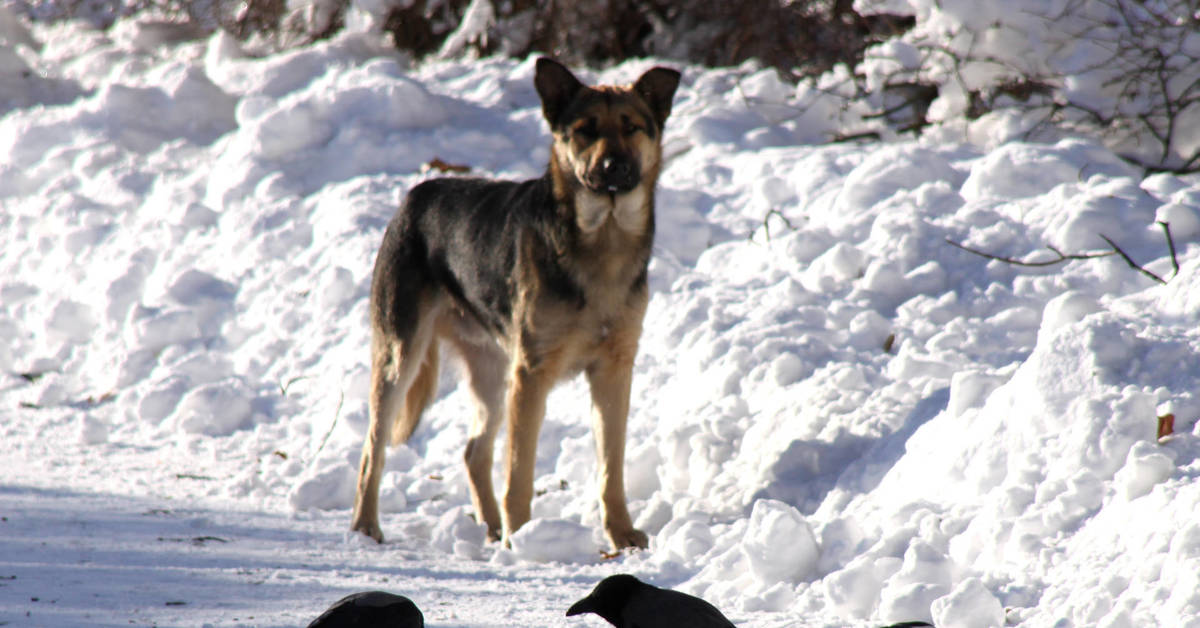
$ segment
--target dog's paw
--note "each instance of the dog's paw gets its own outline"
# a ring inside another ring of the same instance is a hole
[[[640,530],[633,528],[628,528],[623,530],[608,530],[608,536],[613,545],[614,549],[621,550],[628,548],[633,548],[644,549],[648,547],[648,536]]]
[[[381,544],[385,541],[381,528],[378,523],[369,523],[361,522],[351,525],[351,531],[359,533],[368,537]]]

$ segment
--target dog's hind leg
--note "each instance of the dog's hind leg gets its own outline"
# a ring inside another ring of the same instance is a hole
[[[479,344],[459,339],[455,344],[465,363],[469,379],[469,384],[477,405],[477,412],[472,421],[464,457],[468,472],[472,500],[479,520],[487,526],[489,540],[501,539],[502,521],[493,488],[492,474],[494,443],[503,418],[505,392],[507,385],[506,375],[507,357],[497,345]]]
[[[391,445],[395,446],[407,441],[415,430],[424,411],[436,395],[439,375],[439,351],[437,341],[431,341],[415,378],[408,390],[403,411],[397,415],[391,434]]]
[[[424,315],[406,339],[399,339],[377,329],[373,334],[371,380],[369,395],[369,429],[364,443],[357,484],[355,506],[350,528],[382,543],[383,535],[379,522],[378,495],[388,443],[395,423],[399,422],[411,388],[426,360],[432,340],[432,325]],[[399,426],[400,431],[411,430],[415,425],[415,417],[410,425]]]

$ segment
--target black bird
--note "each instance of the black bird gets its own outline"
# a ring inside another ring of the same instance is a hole
[[[307,628],[424,628],[423,615],[414,603],[406,597],[380,591],[354,593],[342,598],[309,624]]]
[[[699,598],[680,592],[649,585],[628,574],[619,574],[602,579],[588,596],[572,605],[565,615],[572,616],[590,612],[600,616],[617,628],[735,628],[733,624],[713,605]]]

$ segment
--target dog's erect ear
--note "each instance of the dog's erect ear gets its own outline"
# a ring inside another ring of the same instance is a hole
[[[555,128],[560,116],[571,101],[584,86],[565,66],[549,58],[542,57],[537,60],[536,65],[534,83],[542,102],[544,115],[551,128]]]
[[[650,107],[660,128],[662,127],[671,110],[673,97],[679,83],[681,75],[678,71],[663,67],[656,67],[647,71],[638,79],[633,88]]]

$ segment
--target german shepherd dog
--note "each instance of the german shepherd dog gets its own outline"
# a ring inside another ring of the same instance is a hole
[[[510,543],[511,535],[530,519],[537,442],[549,391],[558,381],[584,372],[591,390],[604,530],[615,549],[647,546],[647,534],[635,529],[625,503],[623,465],[632,369],[648,299],[647,272],[654,231],[654,193],[662,158],[662,133],[681,74],[660,66],[645,72],[632,86],[584,86],[567,68],[548,58],[537,60],[534,83],[554,139],[545,175],[523,182],[441,177],[415,185],[387,227],[375,264],[370,299],[371,349],[370,420],[358,478],[352,529],[382,542],[377,499],[387,444],[407,441],[437,389],[440,340],[460,353],[478,410],[472,422],[465,453],[473,505],[490,538]],[[502,420],[506,421],[505,488],[499,505],[492,489],[493,444]]]

